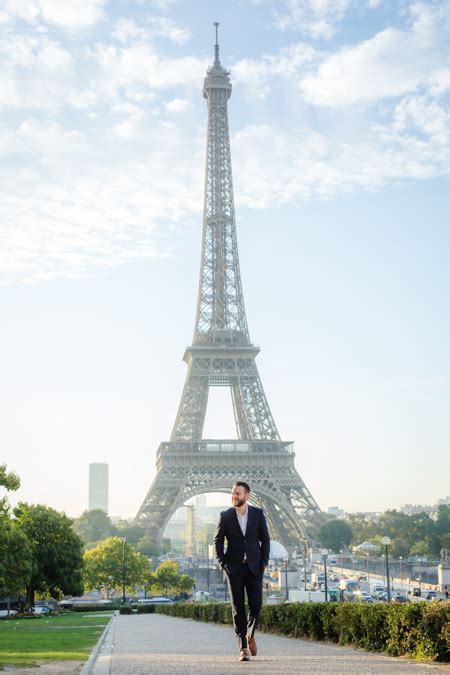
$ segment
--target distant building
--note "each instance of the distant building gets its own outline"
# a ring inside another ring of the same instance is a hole
[[[437,511],[437,506],[414,504],[405,504],[400,506],[400,512],[406,515],[412,515],[422,513],[426,513],[431,515]]]
[[[344,510],[337,506],[332,506],[327,509],[327,513],[337,519],[339,518],[343,518],[344,514],[345,514]]]
[[[107,513],[108,513],[108,464],[104,463],[93,463],[89,465],[89,511],[96,509],[101,509]]]
[[[438,506],[450,506],[450,496],[448,496],[446,497],[438,500],[437,505]]]

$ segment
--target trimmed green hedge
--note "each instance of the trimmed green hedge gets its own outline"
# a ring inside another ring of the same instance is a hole
[[[423,602],[407,604],[383,604],[371,605],[345,602],[341,603],[293,603],[275,606],[264,606],[261,613],[260,630],[300,638],[329,641],[343,645],[350,645],[373,651],[381,651],[393,656],[405,655],[415,658],[444,661],[450,661],[450,602]],[[156,611],[164,614],[203,621],[232,624],[231,608],[229,604],[199,604],[178,603],[173,605],[157,606]]]
[[[144,604],[140,605],[137,605],[137,614],[154,613],[155,611],[155,605],[149,604]]]

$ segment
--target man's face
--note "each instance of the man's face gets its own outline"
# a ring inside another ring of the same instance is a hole
[[[231,496],[231,500],[234,507],[240,507],[244,505],[247,501],[248,497],[248,493],[246,492],[244,487],[240,486],[233,486]]]

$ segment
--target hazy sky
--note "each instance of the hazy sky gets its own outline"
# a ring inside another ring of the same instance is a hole
[[[297,469],[322,508],[336,504],[348,510],[378,510],[406,503],[433,503],[450,492],[450,216],[450,1],[365,0],[0,0],[0,373],[0,460],[20,474],[23,487],[10,501],[43,502],[76,516],[87,507],[88,463],[107,462],[110,467],[110,514],[135,516],[154,475],[158,443],[169,439],[187,369],[181,358],[193,332],[200,256],[207,107],[201,93],[203,77],[213,55],[213,21],[220,21],[221,61],[231,72],[233,91],[229,106],[238,235],[244,292],[251,337],[262,349],[257,364],[282,439],[295,441]],[[204,437],[235,437],[229,390],[212,389]]]

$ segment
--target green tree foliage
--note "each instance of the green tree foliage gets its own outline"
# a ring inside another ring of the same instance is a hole
[[[441,505],[438,509],[438,513],[437,518],[435,525],[435,531],[438,536],[444,536],[450,534],[450,506],[445,505]]]
[[[347,523],[339,519],[335,519],[328,522],[320,528],[319,537],[320,542],[326,547],[335,552],[339,552],[344,546],[344,548],[348,546],[352,540],[352,529]]]
[[[184,593],[188,593],[192,588],[195,582],[194,578],[185,574],[179,574],[179,564],[175,561],[165,561],[159,565],[156,571],[148,576],[147,584],[152,594],[157,594],[161,593],[165,596],[172,595],[180,595]]]
[[[16,491],[20,486],[20,480],[18,476],[12,472],[7,472],[6,464],[2,464],[0,467],[0,486],[4,487],[7,491]]]
[[[143,537],[144,533],[142,527],[138,527],[130,524],[129,522],[124,520],[120,520],[117,524],[116,535],[127,539],[127,542],[133,546],[136,546],[139,540]]]
[[[42,505],[29,505],[22,503],[14,509],[18,529],[24,533],[31,544],[32,558],[32,567],[31,578],[27,585],[27,601],[30,606],[34,606],[34,595],[36,591],[48,593],[53,597],[59,597],[63,594],[82,595],[82,575],[83,565],[82,552],[83,544],[80,538],[72,528],[72,520],[63,513]]]
[[[16,523],[11,522],[9,527],[4,530],[0,539],[0,596],[4,596],[8,597],[23,593],[30,581],[32,570],[32,547],[26,535],[18,528]]]
[[[104,587],[109,591],[121,591],[123,580],[123,574],[125,574],[125,584],[128,589],[132,589],[138,584],[145,584],[150,574],[150,565],[147,557],[135,551],[120,537],[110,537],[93,548],[87,550],[84,554],[84,582],[85,588],[90,590]]]
[[[20,480],[18,476],[12,472],[8,472],[6,464],[2,464],[0,467],[0,487],[2,487],[8,491],[16,491],[20,486]],[[0,522],[0,529],[2,524],[7,527],[9,519],[9,505],[6,495],[0,501]],[[0,531],[0,537],[1,535],[1,529]]]
[[[353,543],[359,544],[366,540],[376,544],[381,542],[382,536],[389,536],[391,540],[391,553],[394,557],[414,555],[425,555],[431,559],[438,559],[439,555],[447,536],[450,532],[450,507],[440,505],[436,521],[426,512],[408,515],[395,510],[389,510],[382,514],[377,522],[368,522],[362,514],[352,514],[348,521],[353,533]]]
[[[139,539],[136,547],[138,552],[149,557],[156,557],[161,555],[161,548],[150,536],[146,534]]]
[[[75,531],[79,534],[85,545],[91,546],[109,537],[117,534],[117,528],[115,528],[107,514],[102,509],[94,509],[92,510],[83,512],[79,517],[74,520],[73,527]]]

